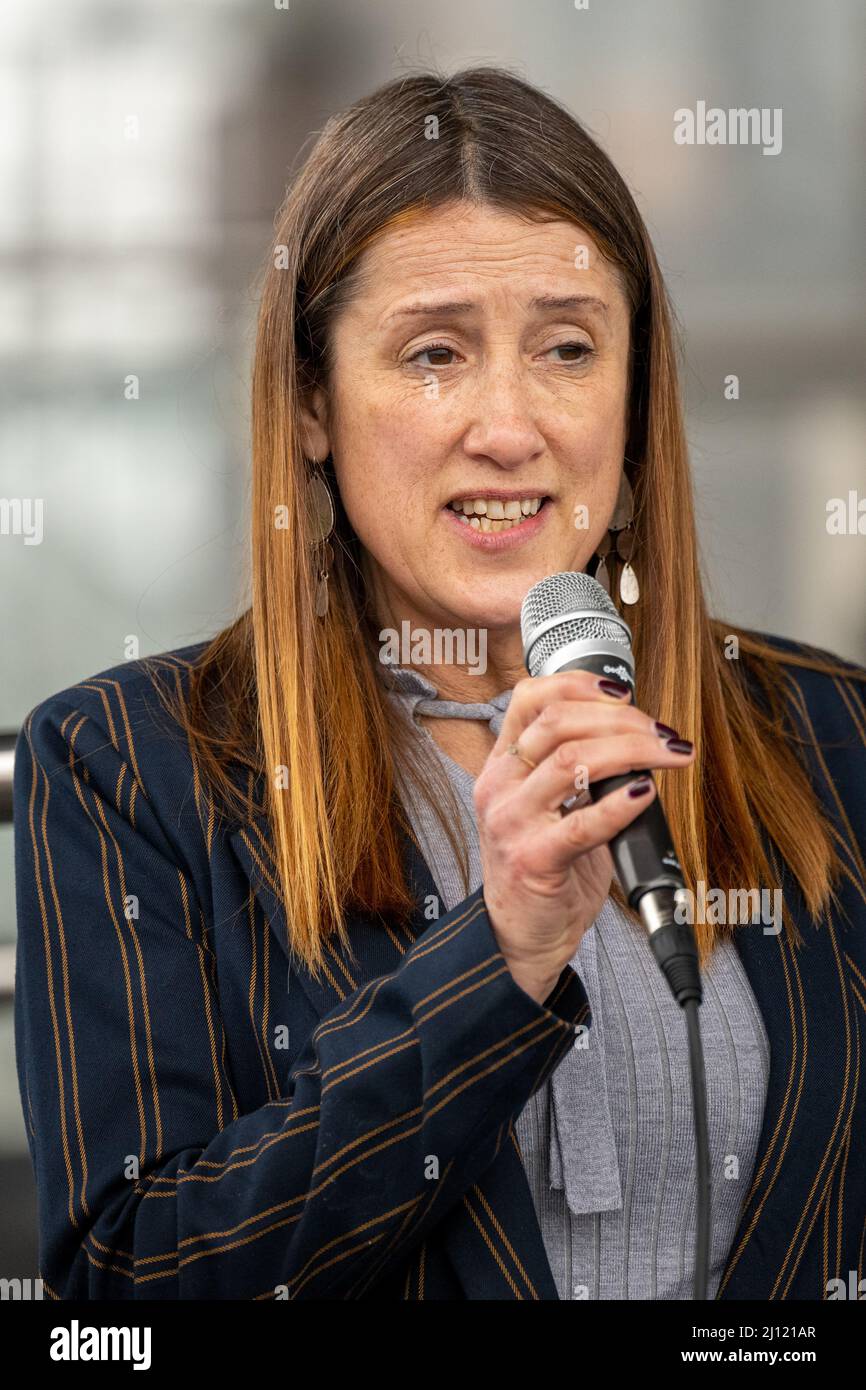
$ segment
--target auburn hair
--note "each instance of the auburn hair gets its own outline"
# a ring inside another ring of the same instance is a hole
[[[829,903],[840,868],[832,831],[796,750],[797,737],[786,713],[786,664],[850,677],[852,668],[815,655],[792,655],[708,614],[702,585],[678,372],[679,344],[674,315],[646,227],[630,193],[608,156],[563,106],[506,69],[481,66],[447,77],[427,71],[389,82],[329,119],[286,193],[263,272],[252,378],[251,606],[209,642],[181,688],[177,670],[161,692],[184,728],[199,777],[219,815],[267,814],[293,953],[317,974],[332,933],[347,944],[346,915],[355,910],[405,919],[415,906],[401,853],[400,829],[412,835],[395,780],[398,761],[430,798],[467,874],[465,849],[453,833],[446,780],[433,765],[420,765],[412,731],[395,719],[377,670],[378,646],[358,542],[339,500],[331,460],[326,471],[337,511],[328,617],[317,619],[308,498],[310,465],[302,454],[300,404],[306,392],[328,383],[332,369],[330,325],[363,282],[362,251],[398,223],[453,202],[492,206],[531,221],[568,219],[589,232],[625,287],[631,310],[628,470],[634,493],[641,598],[629,611],[640,705],[694,741],[697,755],[690,767],[655,775],[689,888],[702,881],[724,891],[779,883],[759,833],[762,826],[797,881],[814,922]],[[704,961],[726,928],[698,922],[698,945]],[[730,638],[739,643],[739,660],[728,659]],[[756,678],[750,685],[740,667],[747,662]],[[625,906],[617,881],[611,892]]]

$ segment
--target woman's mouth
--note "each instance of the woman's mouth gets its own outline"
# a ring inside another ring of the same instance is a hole
[[[487,550],[497,550],[509,548],[528,540],[540,530],[550,509],[551,499],[543,494],[505,498],[482,495],[474,497],[461,497],[453,500],[442,509],[446,520],[460,532],[466,541]]]

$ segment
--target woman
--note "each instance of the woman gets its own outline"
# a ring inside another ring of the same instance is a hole
[[[859,1065],[866,993],[864,670],[825,654],[709,619],[702,595],[670,310],[646,228],[612,163],[564,109],[514,76],[493,68],[396,80],[329,121],[282,207],[263,288],[253,382],[253,595],[251,609],[211,642],[114,668],[42,702],[29,716],[18,747],[15,785],[20,933],[16,1028],[20,1084],[38,1185],[42,1275],[55,1298],[690,1298],[695,1162],[683,1021],[613,876],[608,844],[657,794],[641,771],[652,768],[691,888],[782,890],[785,921],[699,921],[713,1175],[712,1297],[818,1298],[862,1271],[866,1206],[866,1095]],[[542,576],[581,569],[605,575],[633,630],[639,705],[583,672],[527,680],[518,628],[522,598]],[[471,638],[455,658],[393,650],[393,633]],[[574,791],[601,776],[634,771],[630,786],[590,805]]]

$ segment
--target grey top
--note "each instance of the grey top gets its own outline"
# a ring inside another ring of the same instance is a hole
[[[687,1045],[683,1018],[655,962],[645,935],[609,897],[570,962],[584,984],[592,1011],[592,1026],[579,1032],[574,1048],[524,1107],[515,1126],[545,1247],[560,1299],[691,1299],[695,1228],[694,1141]],[[712,1240],[709,1297],[715,1297],[752,1175],[764,1109],[769,1068],[769,1045],[763,1022],[735,945],[728,937],[714,952],[705,972],[701,1025],[707,1068],[709,1134],[712,1165]],[[509,688],[489,701],[470,704],[439,698],[434,684],[410,667],[385,666],[382,671],[390,702],[411,722],[430,757],[441,760],[458,796],[470,866],[470,892],[482,884],[471,775],[441,750],[415,714],[484,719],[497,736],[512,693]],[[401,796],[441,897],[443,911],[449,911],[466,897],[453,852],[432,810],[397,770]]]

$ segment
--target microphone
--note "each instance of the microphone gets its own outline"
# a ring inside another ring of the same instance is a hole
[[[601,585],[584,572],[564,572],[544,578],[527,593],[520,612],[525,665],[531,677],[582,669],[617,679],[630,686],[634,703],[635,679],[630,629]],[[650,947],[679,1005],[703,1000],[696,942],[689,922],[676,920],[676,908],[686,901],[684,877],[658,795],[629,826],[612,837],[609,846],[618,878],[629,906],[638,911],[648,933]],[[634,772],[599,779],[589,786],[593,802],[633,779]],[[640,775],[652,777],[650,769]]]

